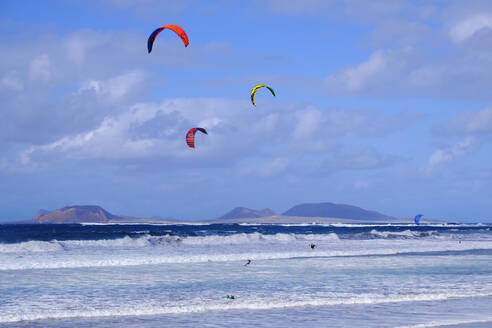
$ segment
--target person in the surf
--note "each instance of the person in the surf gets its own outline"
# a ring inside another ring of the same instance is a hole
[[[311,243],[309,245],[312,250],[314,250],[316,246],[315,244]]]
[[[243,265],[245,266],[247,266],[253,261],[251,259],[247,259],[247,263]]]
[[[225,299],[234,300],[235,298],[235,296],[233,295],[228,295],[224,297]]]

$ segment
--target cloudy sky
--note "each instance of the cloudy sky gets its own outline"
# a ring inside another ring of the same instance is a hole
[[[297,203],[326,201],[351,204],[401,217],[413,217],[418,211],[430,218],[460,220],[492,220],[492,1],[309,0],[215,1],[114,0],[0,1],[0,221],[28,219],[39,209],[54,209],[73,204],[98,204],[113,213],[143,217],[157,216],[193,220],[215,218],[236,206],[270,208],[281,213]],[[158,36],[151,54],[147,53],[146,44],[149,33],[162,24],[180,24],[191,39],[187,49],[172,31],[164,31]],[[208,129],[209,135],[198,135],[196,150],[185,146],[185,132],[196,125]],[[255,109],[248,100],[251,88],[261,82],[272,86],[278,95],[275,99],[264,89],[257,93]]]

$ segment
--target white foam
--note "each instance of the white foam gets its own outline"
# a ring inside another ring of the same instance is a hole
[[[394,295],[365,295],[344,298],[338,297],[315,298],[280,301],[269,299],[259,300],[256,297],[254,300],[237,298],[234,302],[217,302],[213,300],[205,301],[199,304],[188,305],[180,304],[164,306],[157,306],[149,304],[144,304],[128,307],[123,306],[104,309],[62,310],[27,312],[5,313],[0,316],[0,323],[54,319],[81,318],[112,317],[141,316],[176,314],[201,313],[211,311],[246,310],[266,310],[299,307],[311,307],[347,305],[375,304],[409,302],[430,301],[440,301],[450,299],[477,297],[488,297],[492,295],[485,293],[472,293],[466,294],[451,293],[447,294]],[[421,326],[424,327],[433,327],[431,326]]]
[[[411,238],[424,237],[435,236],[439,235],[437,231],[416,231],[406,230],[398,232],[399,231],[379,231],[375,229],[371,230],[370,234],[381,238],[394,238],[396,237]]]
[[[116,239],[88,240],[74,240],[60,241],[56,240],[48,241],[32,241],[9,244],[0,244],[0,253],[15,253],[38,252],[53,252],[66,250],[75,248],[88,247],[142,247],[151,245],[149,236],[147,236],[136,238],[132,238],[127,236],[125,237]]]
[[[87,222],[83,222],[81,223],[77,223],[83,226],[108,226],[129,225],[139,225],[154,226],[158,226],[177,225],[179,224],[163,222],[161,223],[152,223],[132,222],[119,222],[107,223]]]
[[[107,251],[98,253],[86,251],[80,254],[70,253],[66,255],[57,253],[53,256],[26,256],[22,258],[8,258],[7,253],[1,260],[0,271],[5,270],[44,269],[71,268],[104,267],[150,265],[215,262],[225,262],[244,261],[247,257],[256,260],[276,260],[302,258],[339,257],[356,256],[379,256],[421,252],[425,253],[432,252],[473,250],[478,249],[492,249],[492,243],[488,241],[484,242],[468,242],[461,244],[454,242],[433,242],[413,244],[407,242],[400,243],[398,247],[391,248],[386,240],[382,243],[373,243],[366,241],[362,245],[357,239],[349,244],[340,243],[337,249],[331,248],[327,250],[290,251],[286,247],[285,251],[265,252],[248,248],[240,248],[234,253],[218,253],[214,249],[212,253],[204,251],[209,248],[197,250],[193,253],[179,253],[163,252],[159,249],[153,252],[119,252]],[[350,248],[356,243],[361,245],[356,249]],[[303,244],[304,249],[309,248]]]
[[[36,252],[52,252],[56,251],[63,250],[63,247],[56,241],[51,241],[47,242],[43,241],[29,241],[27,242],[16,243],[10,244],[0,244],[0,253],[13,253]]]
[[[408,325],[395,327],[396,328],[421,328],[440,327],[447,326],[466,325],[473,324],[486,323],[490,322],[492,327],[492,316],[488,316],[490,317],[485,317],[480,319],[456,320],[452,320],[434,321],[426,323],[412,325]]]
[[[336,233],[320,234],[306,234],[284,233],[271,234],[253,233],[236,233],[228,235],[193,236],[185,237],[181,237],[169,235],[155,236],[149,235],[147,230],[135,232],[139,237],[126,237],[114,239],[88,240],[74,240],[60,241],[56,240],[46,241],[32,241],[9,244],[4,243],[0,243],[0,254],[5,253],[53,252],[77,249],[86,247],[129,248],[154,247],[164,245],[181,243],[185,245],[231,245],[273,243],[284,244],[299,241],[313,242],[334,241],[340,240]],[[366,236],[369,235],[381,239],[412,239],[424,237],[431,237],[434,239],[453,239],[457,235],[449,234],[440,234],[436,231],[414,231],[409,229],[402,231],[389,231],[382,229],[377,229],[384,226],[371,226],[375,228],[368,232],[363,232],[354,235]],[[491,240],[491,235],[478,233],[473,235],[475,239]],[[473,236],[469,234],[466,236]]]
[[[273,243],[288,243],[294,241],[320,241],[339,240],[335,233],[325,234],[288,234],[280,233],[271,235],[258,233],[241,233],[224,236],[213,235],[209,236],[199,236],[181,237],[168,235],[158,236],[153,236],[146,234],[136,238],[126,237],[115,239],[87,240],[74,240],[60,241],[56,240],[48,241],[32,241],[10,244],[0,244],[0,253],[50,252],[74,249],[88,247],[109,247],[122,248],[120,247],[132,248],[151,247],[173,243],[180,243],[188,245],[224,245],[260,243],[268,242]]]
[[[403,226],[405,227],[409,225],[410,224],[401,224],[391,223],[383,224],[379,223],[367,224],[359,223],[361,224],[355,223],[333,223],[329,225],[331,226],[338,227],[384,227],[392,226],[390,227],[398,227]]]
[[[292,227],[296,227],[315,226],[320,226],[327,227],[332,225],[333,224],[324,223],[312,222],[310,223],[239,223],[239,225],[244,226],[273,226]]]
[[[246,233],[234,234],[226,236],[219,236],[215,235],[198,237],[187,237],[182,240],[184,244],[195,245],[211,245],[234,244],[241,244],[255,242],[276,242],[286,243],[294,241],[314,241],[339,240],[338,236],[334,233],[324,234],[288,234],[282,233],[272,234],[272,235],[255,232],[256,233]]]

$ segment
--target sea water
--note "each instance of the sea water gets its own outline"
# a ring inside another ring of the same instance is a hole
[[[214,224],[210,225],[0,225],[0,327],[270,327],[492,327],[492,226],[487,224],[435,225],[262,225]],[[224,299],[225,295],[235,295],[235,300]]]

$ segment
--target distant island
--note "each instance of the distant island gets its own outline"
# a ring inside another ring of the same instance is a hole
[[[366,210],[356,206],[343,204],[337,204],[326,202],[322,203],[309,203],[297,205],[283,213],[284,216],[313,217],[322,217],[341,218],[355,220],[393,220],[394,218],[380,213],[376,211]]]
[[[41,210],[37,212],[31,221],[25,221],[21,223],[57,224],[86,223],[172,223],[172,221],[148,218],[138,218],[127,216],[114,215],[105,210],[101,207],[96,205],[74,205],[72,206],[68,206],[52,211]]]
[[[369,223],[382,223],[411,222],[411,219],[400,219],[383,214],[376,211],[366,210],[356,206],[344,204],[325,203],[309,203],[296,205],[283,213],[279,214],[268,208],[257,210],[241,207],[237,207],[221,216],[216,219],[201,221],[203,223]],[[39,210],[34,216],[32,220],[17,223],[54,224],[91,223],[111,224],[124,223],[156,224],[174,224],[185,223],[184,221],[172,220],[165,220],[158,217],[146,218],[139,218],[128,216],[116,215],[109,212],[97,205],[71,205],[53,211]],[[196,223],[199,221],[192,221],[187,223]]]
[[[293,224],[298,223],[368,223],[366,222],[376,223],[410,222],[410,219],[399,219],[374,211],[366,210],[356,206],[326,202],[322,203],[311,203],[301,204],[294,206],[280,215],[268,209],[256,210],[241,207],[235,208],[221,217],[211,221],[215,223],[289,223]]]

